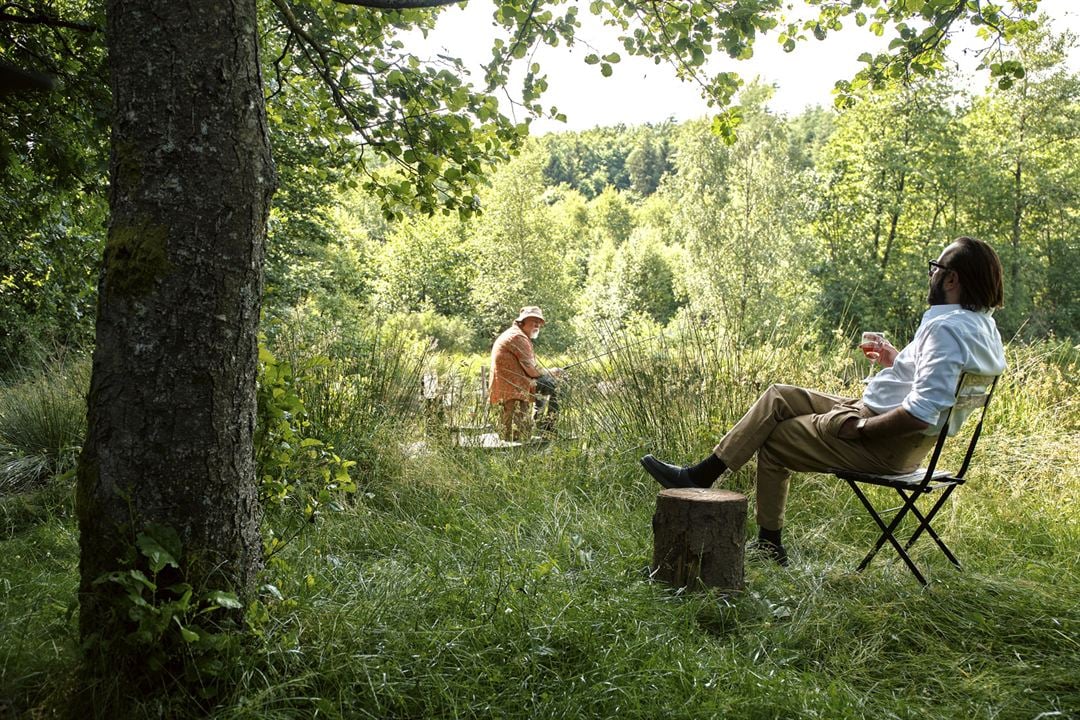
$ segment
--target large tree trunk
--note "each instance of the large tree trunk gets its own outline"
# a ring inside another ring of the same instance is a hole
[[[152,522],[175,528],[183,542],[182,571],[193,586],[246,592],[262,562],[253,448],[257,339],[267,214],[274,183],[257,52],[257,21],[255,0],[191,3],[174,0],[108,1],[107,32],[113,101],[110,205],[111,215],[98,307],[96,344],[88,406],[89,432],[79,464],[77,503],[81,546],[80,624],[83,637],[120,631],[97,577],[116,568],[142,529]]]

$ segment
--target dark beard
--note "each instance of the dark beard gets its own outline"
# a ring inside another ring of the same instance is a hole
[[[932,279],[930,285],[927,298],[928,305],[933,306],[947,304],[943,285],[946,273],[946,271],[939,270]]]

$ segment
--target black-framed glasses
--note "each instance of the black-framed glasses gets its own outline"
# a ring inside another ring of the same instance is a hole
[[[934,260],[930,260],[928,263],[928,273],[929,277],[933,277],[938,270],[952,271],[952,268],[949,267]]]

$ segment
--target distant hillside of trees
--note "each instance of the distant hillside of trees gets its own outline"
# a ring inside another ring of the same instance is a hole
[[[544,341],[557,349],[594,334],[629,327],[660,328],[684,313],[744,342],[763,342],[778,324],[799,323],[809,335],[831,335],[873,326],[904,338],[925,308],[925,262],[958,234],[975,234],[996,246],[1006,266],[1006,307],[996,316],[1007,337],[1080,336],[1080,203],[1080,80],[1064,62],[1073,39],[1042,33],[1016,45],[1028,74],[1010,88],[968,92],[947,74],[866,94],[846,111],[818,108],[787,118],[767,111],[771,88],[750,84],[740,93],[738,139],[730,145],[712,131],[710,120],[548,134],[531,141],[517,157],[495,170],[477,198],[483,214],[466,220],[455,213],[387,218],[347,171],[348,165],[313,140],[277,124],[273,129],[281,187],[275,196],[268,247],[266,315],[307,311],[348,323],[362,318],[399,325],[454,350],[482,350],[523,304],[541,304],[551,318]],[[68,153],[85,182],[49,184],[51,158],[38,154],[6,166],[2,177],[8,197],[26,196],[29,202],[0,207],[3,234],[0,352],[8,367],[34,344],[88,343],[103,232],[103,147],[97,142]],[[65,146],[63,117],[42,128],[56,135],[59,153]]]

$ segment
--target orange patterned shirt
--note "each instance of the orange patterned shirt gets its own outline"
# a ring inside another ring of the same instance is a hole
[[[489,402],[495,404],[509,399],[531,401],[535,390],[535,379],[543,373],[536,365],[532,342],[517,324],[513,324],[496,339],[491,352],[491,363],[492,371],[489,392]]]

